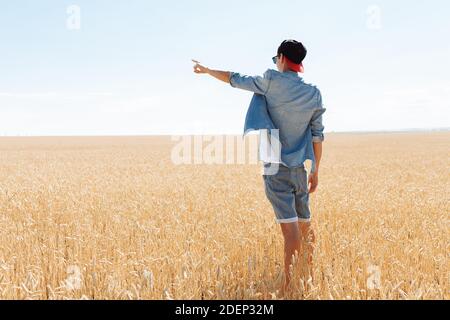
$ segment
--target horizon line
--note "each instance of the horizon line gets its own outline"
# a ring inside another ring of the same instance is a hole
[[[72,134],[64,135],[33,135],[35,134],[27,135],[26,134],[10,135],[6,134],[0,135],[0,138],[5,137],[133,137],[156,136],[202,136],[206,135],[213,136],[242,136],[242,133],[144,133],[142,134],[78,134],[70,135]],[[384,133],[404,133],[427,132],[441,132],[450,131],[450,127],[439,127],[437,128],[408,128],[395,130],[391,129],[387,130],[371,130],[337,131],[332,131],[324,132],[324,134],[361,134]],[[249,134],[255,134],[254,132]]]

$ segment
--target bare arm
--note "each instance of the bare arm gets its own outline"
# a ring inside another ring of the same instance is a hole
[[[322,116],[326,109],[327,108],[323,108],[322,99],[320,92],[318,90],[317,99],[317,103],[319,107],[314,113],[310,123],[311,127],[312,138],[315,161],[315,171],[310,174],[309,178],[309,182],[311,186],[309,190],[310,193],[315,191],[318,185],[318,173],[320,165],[322,154],[322,146],[324,139],[324,133],[323,135],[324,127],[322,121]]]
[[[192,59],[195,64],[194,68],[194,72],[198,74],[208,74],[214,77],[219,80],[229,84],[234,88],[250,91],[262,95],[266,95],[268,90],[269,90],[271,78],[271,70],[269,69],[265,72],[263,76],[255,75],[257,76],[252,76],[241,74],[237,72],[233,72],[214,70],[208,68],[202,65],[196,60]]]
[[[213,70],[203,66],[197,61],[195,60],[191,60],[195,63],[194,70],[195,73],[205,74],[209,74],[217,79],[227,83],[230,83],[230,72],[226,71]]]
[[[316,172],[318,173],[320,162],[322,154],[322,147],[323,143],[321,142],[313,142],[313,146],[316,163]]]
[[[219,80],[223,81],[227,83],[230,83],[230,72],[225,71],[213,70],[207,68],[207,74],[208,74],[214,77]]]
[[[313,141],[313,146],[314,154],[316,162],[315,167],[315,171],[309,175],[308,181],[309,187],[308,191],[309,193],[313,193],[317,188],[318,184],[318,177],[320,162],[322,155],[322,141],[314,142]]]

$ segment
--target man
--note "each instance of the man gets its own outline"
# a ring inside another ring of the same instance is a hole
[[[254,129],[263,129],[267,123],[277,128],[281,145],[281,160],[276,174],[268,173],[272,163],[264,163],[265,172],[263,176],[266,196],[272,205],[276,216],[276,221],[280,224],[284,240],[285,279],[283,291],[285,291],[290,282],[291,276],[289,271],[291,263],[299,262],[297,254],[305,255],[309,274],[312,278],[312,260],[315,238],[311,225],[311,220],[309,204],[309,194],[315,191],[318,185],[318,174],[322,151],[322,144],[324,140],[322,115],[327,109],[323,108],[321,93],[316,87],[305,83],[302,78],[298,76],[298,72],[304,72],[303,61],[306,56],[307,52],[303,44],[295,40],[285,40],[280,44],[276,56],[272,58],[278,70],[269,69],[265,72],[263,77],[242,75],[238,73],[214,70],[205,67],[195,60],[194,72],[200,74],[208,74],[237,88],[254,92],[254,97],[250,106],[246,121],[246,130],[249,123],[259,123]],[[308,180],[304,162],[307,158],[312,160],[312,166]]]

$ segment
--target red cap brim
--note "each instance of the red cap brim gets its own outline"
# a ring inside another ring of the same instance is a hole
[[[296,64],[291,61],[287,58],[286,59],[286,63],[287,61],[288,68],[296,72],[304,73],[304,68],[302,63],[298,64]]]

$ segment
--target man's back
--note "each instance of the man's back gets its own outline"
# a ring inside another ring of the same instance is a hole
[[[268,68],[263,77],[257,76],[252,77],[233,72],[230,76],[230,86],[254,92],[256,94],[250,105],[245,127],[257,130],[266,128],[268,123],[273,123],[274,128],[279,129],[279,137],[281,144],[281,163],[289,167],[301,167],[306,159],[312,160],[314,169],[315,160],[312,142],[320,142],[324,140],[322,114],[327,110],[323,107],[321,93],[315,86],[305,83],[297,73],[292,71],[281,72]],[[267,109],[267,113],[261,112]]]
[[[266,94],[267,105],[269,113],[275,126],[279,129],[280,138],[284,154],[290,154],[297,151],[307,133],[310,124],[317,131],[312,133],[312,137],[316,133],[316,139],[323,138],[323,134],[318,126],[322,127],[321,123],[311,123],[313,116],[318,114],[318,112],[323,112],[321,97],[320,91],[314,86],[306,83],[294,72],[288,71],[282,73],[271,69],[272,78],[269,90]]]

